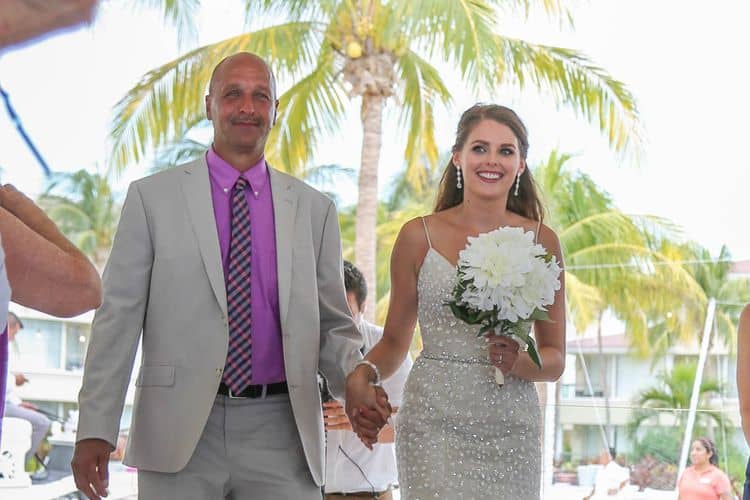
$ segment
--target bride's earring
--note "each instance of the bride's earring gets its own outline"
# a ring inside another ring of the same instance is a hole
[[[456,172],[457,180],[456,185],[457,189],[461,190],[463,185],[462,182],[462,175],[461,171],[460,166],[456,166]]]
[[[521,172],[519,171],[517,175],[516,182],[515,181],[514,196],[516,196],[516,198],[519,194],[520,182],[520,178]]]

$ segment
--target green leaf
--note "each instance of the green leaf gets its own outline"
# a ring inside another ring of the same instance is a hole
[[[541,309],[536,309],[529,318],[530,320],[539,321],[549,321],[549,316],[548,312]]]
[[[528,348],[527,352],[530,357],[535,364],[541,369],[542,368],[542,364],[541,360],[537,351],[535,342],[533,338],[529,338],[528,344]]]

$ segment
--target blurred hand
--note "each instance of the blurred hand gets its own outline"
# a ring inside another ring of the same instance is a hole
[[[18,405],[23,408],[36,411],[38,410],[38,407],[32,403],[26,402],[22,402]]]
[[[345,412],[345,410],[342,404],[335,400],[323,403],[324,426],[326,431],[333,430],[344,430],[353,431],[352,426]]]
[[[24,374],[18,373],[16,374],[15,375],[15,382],[16,386],[21,386],[30,381],[26,378]]]
[[[490,360],[492,364],[506,375],[511,372],[519,356],[519,352],[520,346],[516,341],[507,336],[501,335],[487,334],[485,338],[488,345]]]
[[[76,442],[74,454],[71,464],[76,486],[82,492],[91,500],[98,500],[108,496],[108,470],[109,456],[113,449],[110,443],[104,440],[91,438]]]

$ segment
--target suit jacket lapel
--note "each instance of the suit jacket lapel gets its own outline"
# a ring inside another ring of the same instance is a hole
[[[226,292],[215,217],[213,208],[208,169],[204,155],[200,159],[177,168],[182,168],[185,174],[182,178],[182,186],[189,214],[200,250],[205,269],[210,283],[216,298],[225,316],[227,315]]]
[[[274,210],[274,221],[276,238],[277,270],[280,314],[280,323],[283,330],[288,310],[291,288],[292,266],[292,257],[298,194],[285,175],[269,167],[269,172]]]

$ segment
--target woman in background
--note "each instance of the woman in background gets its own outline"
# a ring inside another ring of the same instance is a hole
[[[678,482],[679,500],[732,500],[731,485],[729,479],[725,473],[717,467],[718,459],[716,448],[712,440],[702,437],[696,439],[692,444],[690,455],[692,465],[684,471]]]

